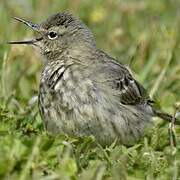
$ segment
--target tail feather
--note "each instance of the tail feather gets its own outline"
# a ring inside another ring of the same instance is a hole
[[[158,110],[154,110],[154,116],[156,116],[168,121],[171,122],[174,117],[170,115],[167,113],[162,112]],[[175,124],[180,125],[180,121],[176,118],[175,119]]]

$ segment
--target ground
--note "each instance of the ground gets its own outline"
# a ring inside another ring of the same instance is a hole
[[[154,119],[154,127],[148,130],[144,137],[135,145],[131,147],[126,147],[121,145],[115,146],[115,142],[111,146],[105,148],[98,145],[94,146],[94,139],[90,137],[78,139],[77,138],[62,136],[51,136],[47,134],[43,127],[41,119],[38,111],[37,104],[34,97],[38,94],[38,87],[40,74],[42,67],[41,57],[30,47],[16,45],[11,46],[0,43],[0,97],[0,179],[11,179],[15,180],[38,179],[48,180],[61,179],[84,179],[88,180],[93,179],[114,179],[126,179],[131,180],[148,179],[146,180],[156,179],[161,180],[170,179],[174,180],[180,178],[180,129],[177,125],[175,137],[177,142],[175,148],[170,145],[168,131],[169,123],[163,121],[157,118]],[[104,50],[121,62],[130,66],[136,77],[145,87],[156,102],[156,105],[166,112],[173,114],[175,105],[180,101],[180,31],[180,0],[158,0],[154,1],[150,0],[98,0],[94,1],[90,0],[49,0],[45,1],[35,0],[0,0],[0,42],[4,42],[10,40],[19,40],[33,36],[33,33],[23,25],[14,21],[11,16],[23,17],[34,22],[39,22],[43,20],[51,14],[61,11],[68,11],[81,18],[94,33],[98,47]]]

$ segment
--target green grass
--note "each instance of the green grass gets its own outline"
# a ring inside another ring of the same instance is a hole
[[[80,179],[85,180],[98,179],[123,179],[134,180],[145,179],[149,180],[154,179],[163,180],[170,179],[174,180],[180,178],[180,128],[176,126],[176,135],[177,145],[175,151],[169,144],[168,127],[170,125],[157,118],[153,128],[149,130],[139,143],[131,147],[117,146],[113,144],[109,147],[103,148],[100,145],[94,146],[94,140],[90,137],[77,139],[64,136],[51,136],[47,134],[43,128],[42,122],[38,112],[37,103],[30,103],[31,98],[37,95],[39,80],[41,69],[41,57],[29,47],[21,46],[11,46],[1,44],[0,47],[0,179],[24,180],[29,179],[41,179],[45,180],[64,179]],[[141,1],[137,0],[98,0],[94,1],[90,0],[46,0],[48,1],[32,0],[27,1],[23,0],[0,0],[0,41],[19,40],[29,37],[33,35],[31,31],[21,24],[14,21],[11,17],[16,16],[22,17],[37,22],[43,20],[51,14],[63,10],[67,10],[78,16],[88,25],[95,35],[98,47],[104,50],[122,62],[129,65],[135,74],[137,79],[146,87],[151,95],[157,102],[157,106],[161,107],[163,110],[172,114],[174,104],[180,102],[180,16],[179,12],[180,0],[146,0]]]

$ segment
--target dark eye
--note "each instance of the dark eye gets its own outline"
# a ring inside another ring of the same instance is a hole
[[[58,36],[56,32],[52,31],[50,33],[49,31],[48,38],[52,40],[53,40],[57,38]]]

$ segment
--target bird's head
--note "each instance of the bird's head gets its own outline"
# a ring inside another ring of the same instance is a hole
[[[35,24],[29,21],[27,21],[23,19],[15,17],[14,19],[19,21],[23,23],[39,34],[38,37],[35,38],[31,40],[19,41],[12,41],[8,43],[10,44],[23,44],[32,45],[36,47],[40,52],[42,54],[49,60],[58,58],[59,55],[67,50],[83,49],[85,47],[91,47],[89,48],[95,47],[95,43],[94,38],[91,32],[85,24],[77,18],[72,16],[71,14],[64,12],[60,13],[58,13],[49,17],[48,19],[43,22],[39,24]]]

